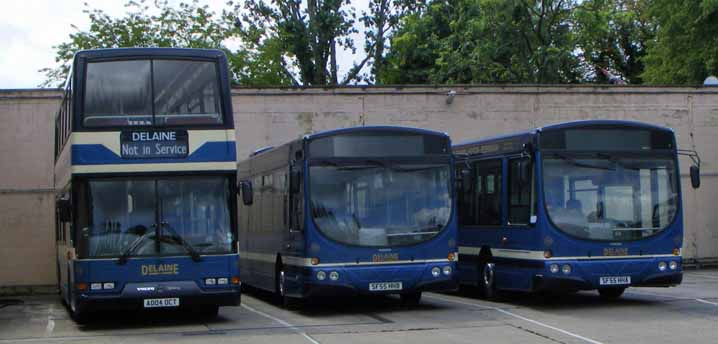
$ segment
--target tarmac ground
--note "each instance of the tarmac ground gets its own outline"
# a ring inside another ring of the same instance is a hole
[[[718,270],[693,270],[685,272],[683,284],[673,288],[629,288],[619,300],[609,301],[601,299],[595,291],[556,295],[506,294],[499,302],[484,301],[469,291],[445,294],[425,293],[419,306],[406,307],[393,297],[363,297],[317,300],[298,310],[286,310],[276,304],[268,293],[251,290],[242,293],[242,306],[221,308],[218,317],[210,320],[197,318],[196,314],[178,311],[97,313],[88,324],[78,325],[72,320],[57,296],[38,296],[17,298],[0,303],[0,343],[191,343],[210,340],[212,344],[229,343],[370,343],[587,343],[680,343],[690,344],[718,342]]]

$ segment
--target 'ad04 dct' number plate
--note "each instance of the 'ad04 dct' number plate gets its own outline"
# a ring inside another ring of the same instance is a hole
[[[163,298],[161,299],[144,299],[144,308],[170,307],[178,307],[179,305],[179,298]]]
[[[402,282],[379,282],[377,283],[370,283],[369,286],[369,290],[372,291],[386,291],[401,290],[403,289]]]

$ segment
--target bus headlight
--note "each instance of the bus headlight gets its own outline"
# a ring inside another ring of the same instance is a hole
[[[666,263],[662,261],[663,262],[659,262],[658,267],[659,270],[661,271],[665,271],[667,267],[667,264]]]
[[[442,270],[443,274],[447,276],[448,276],[452,273],[452,269],[451,266],[444,266]]]
[[[431,270],[432,276],[435,277],[439,277],[441,273],[441,269],[438,267],[433,267]]]
[[[676,270],[678,266],[678,262],[676,261],[670,261],[669,266],[670,270]]]
[[[571,273],[572,269],[570,265],[566,264],[564,264],[561,269],[563,273],[567,275]]]
[[[339,278],[339,273],[336,271],[331,271],[329,275],[330,280],[335,281],[337,281]]]
[[[91,283],[90,288],[92,290],[101,290],[102,288],[102,283]]]
[[[219,278],[218,277],[217,282],[219,285],[224,285],[228,284],[228,278]]]
[[[111,290],[115,288],[115,286],[114,282],[107,282],[103,283],[103,289],[107,290]]]
[[[559,265],[557,264],[551,264],[549,268],[550,268],[550,272],[555,274],[559,272]]]
[[[326,273],[324,271],[321,271],[317,272],[316,276],[318,280],[322,281],[326,279]]]
[[[216,285],[216,279],[214,278],[206,278],[205,280],[205,284],[208,285]]]

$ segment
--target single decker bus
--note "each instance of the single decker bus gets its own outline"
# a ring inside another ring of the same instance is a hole
[[[460,284],[477,285],[489,299],[500,290],[529,291],[564,291],[597,290],[603,298],[617,298],[630,286],[669,287],[682,282],[681,250],[683,237],[683,221],[678,154],[685,153],[700,163],[696,153],[677,150],[674,132],[670,129],[636,122],[597,120],[562,123],[515,134],[455,145],[453,149],[459,177],[458,201],[460,230],[458,267]],[[699,184],[698,166],[691,166],[691,178],[694,188]]]
[[[353,294],[398,294],[402,302],[409,305],[420,302],[422,291],[456,290],[455,265],[457,245],[457,228],[454,207],[453,169],[450,139],[446,134],[420,129],[376,126],[339,129],[309,135],[277,147],[258,150],[252,156],[238,164],[238,180],[240,184],[239,220],[240,261],[243,283],[272,292],[287,306],[297,307],[304,299],[317,295],[330,296],[342,293]]]
[[[240,288],[236,226],[236,151],[227,62],[220,50],[153,48],[129,48],[80,51],[75,55],[55,124],[55,159],[57,270],[62,299],[76,321],[87,320],[89,313],[98,310],[160,308],[190,308],[208,316],[216,315],[219,306],[240,304]]]

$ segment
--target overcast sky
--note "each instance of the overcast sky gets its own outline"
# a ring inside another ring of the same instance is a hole
[[[0,50],[0,89],[27,88],[36,88],[44,79],[44,75],[37,71],[43,67],[56,67],[54,46],[68,40],[68,35],[76,29],[71,28],[72,23],[82,30],[89,26],[87,15],[82,12],[86,1],[94,8],[101,9],[113,17],[124,16],[126,0],[16,0],[17,1],[5,1],[0,15],[0,40],[3,44]],[[338,57],[341,72],[345,72],[350,68],[353,61],[363,57],[363,40],[357,36],[355,40],[358,56],[354,56],[349,52],[341,52]],[[218,14],[224,6],[227,0],[202,0],[199,2],[208,4]],[[355,7],[366,8],[366,0],[354,0]],[[178,0],[171,0],[175,4]]]

